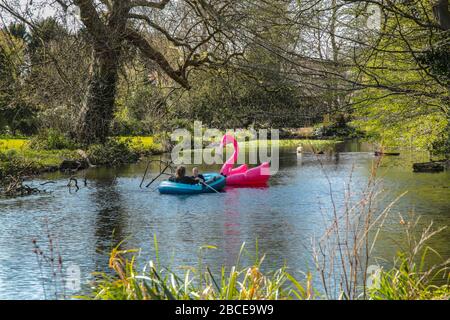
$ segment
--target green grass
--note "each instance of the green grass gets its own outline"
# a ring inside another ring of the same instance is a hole
[[[9,138],[7,139],[0,139],[0,176],[4,176],[18,172],[25,174],[31,174],[40,172],[51,167],[58,167],[64,159],[77,159],[80,157],[74,150],[37,150],[30,148],[28,139],[17,139]]]
[[[423,261],[419,264],[410,261],[404,254],[400,253],[392,269],[385,271],[381,271],[379,278],[369,293],[370,298],[374,300],[450,300],[450,276],[448,272],[448,267],[444,266],[441,267],[437,266],[433,267],[432,270],[424,270],[423,265]],[[437,285],[438,279],[447,283],[445,284]]]
[[[301,139],[283,139],[281,140],[259,140],[245,141],[238,142],[240,147],[251,148],[259,147],[261,144],[266,143],[269,147],[277,141],[279,148],[295,148],[301,146],[306,148],[310,147],[318,150],[332,148],[338,143],[343,142],[338,140],[323,140]],[[216,141],[217,145],[220,141]]]
[[[306,147],[310,147],[316,149],[334,148],[335,144],[342,141],[334,140],[322,140],[300,139],[285,139],[277,141],[279,148],[288,147],[292,147],[292,148],[301,146]],[[254,147],[258,146],[262,143],[266,143],[266,140],[254,140],[256,141],[245,142],[246,145],[250,147]],[[268,145],[270,146],[275,142],[271,140],[267,140]]]
[[[34,150],[29,147],[29,140],[23,139],[0,139],[0,151],[4,154],[9,157],[15,157],[23,159],[34,163],[36,168],[43,168],[49,166],[56,166],[60,164],[62,160],[67,159],[72,159],[79,158],[75,151],[71,150]]]
[[[1,158],[3,162],[12,157],[16,157],[16,160],[21,160],[29,164],[31,171],[36,172],[48,167],[59,166],[64,159],[78,159],[80,157],[75,150],[61,149],[63,150],[47,150],[31,148],[29,139],[17,138],[0,138],[0,152],[5,156]],[[153,137],[119,137],[118,140],[122,142],[128,142],[131,150],[136,153],[147,154],[158,152],[162,149],[161,144],[155,142]]]

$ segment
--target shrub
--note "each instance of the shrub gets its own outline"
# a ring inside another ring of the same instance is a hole
[[[51,150],[57,150],[68,149],[72,150],[77,148],[77,144],[59,131],[53,129],[49,129],[41,132],[30,141],[30,147],[34,149]]]
[[[358,138],[364,135],[362,132],[351,126],[347,125],[332,124],[326,125],[321,124],[315,127],[313,131],[313,136],[317,138],[330,137],[337,137],[354,138]]]
[[[26,171],[29,166],[29,163],[24,161],[18,155],[16,150],[12,149],[4,152],[0,152],[0,180],[4,182],[3,180],[8,176],[15,176],[22,172]]]
[[[130,147],[130,138],[119,142],[117,139],[109,138],[105,144],[97,144],[91,145],[88,149],[87,154],[91,162],[97,165],[109,165],[113,166],[128,163],[132,163],[137,161],[139,157],[138,153],[134,152]]]
[[[154,137],[150,136],[136,136],[134,137],[119,137],[118,140],[123,142],[127,142],[129,147],[133,152],[144,155],[158,154],[162,152],[163,150],[161,143],[157,142]]]

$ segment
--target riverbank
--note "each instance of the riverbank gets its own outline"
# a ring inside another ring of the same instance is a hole
[[[9,138],[0,138],[0,178],[12,172],[11,166],[20,164],[25,170],[25,174],[33,175],[48,172],[67,169],[62,163],[77,162],[82,163],[81,169],[86,168],[85,159],[78,149],[49,149],[51,150],[33,148],[31,144],[31,139],[7,137]],[[165,150],[161,143],[151,136],[138,136],[134,137],[122,137],[112,138],[108,143],[101,145],[91,145],[85,153],[93,165],[111,165],[137,162],[140,157],[158,154],[162,154]],[[338,141],[334,140],[287,139],[278,141],[280,147],[287,147],[303,145],[314,149],[321,150],[328,149],[334,146]],[[258,147],[258,141],[242,142],[240,145],[244,144],[248,147]],[[273,142],[269,142],[269,146]]]
[[[86,161],[79,149],[48,149],[36,148],[32,146],[32,139],[16,138],[0,138],[0,178],[14,171],[12,166],[17,165],[23,169],[25,174],[32,175],[66,169],[63,164],[69,162],[78,162],[82,163]],[[92,145],[86,150],[85,154],[93,160],[95,165],[117,164],[117,162],[126,163],[131,163],[137,160],[140,156],[156,154],[163,152],[161,145],[155,142],[152,137],[120,137],[111,142],[101,145]],[[128,157],[123,157],[123,151],[126,151]],[[85,168],[84,164],[81,168]]]

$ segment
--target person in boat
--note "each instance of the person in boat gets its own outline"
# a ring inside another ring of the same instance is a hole
[[[192,170],[192,174],[193,174],[192,178],[196,180],[197,181],[199,182],[197,183],[205,182],[205,177],[201,174],[199,174],[199,172],[198,167],[194,167]]]
[[[175,174],[176,175],[171,177],[170,176],[169,181],[178,183],[191,184],[196,184],[199,182],[192,177],[186,176],[186,169],[185,167],[180,165],[180,166],[177,167]]]

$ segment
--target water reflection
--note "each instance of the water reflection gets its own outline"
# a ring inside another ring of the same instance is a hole
[[[117,178],[112,174],[102,176],[94,181],[92,185],[93,191],[90,195],[89,201],[95,205],[94,216],[94,227],[95,249],[99,254],[96,257],[96,261],[95,265],[97,271],[107,271],[108,263],[108,255],[111,250],[118,245],[121,241],[126,239],[126,235],[124,231],[124,227],[127,222],[126,208],[122,205],[124,204],[121,193],[117,189]]]

